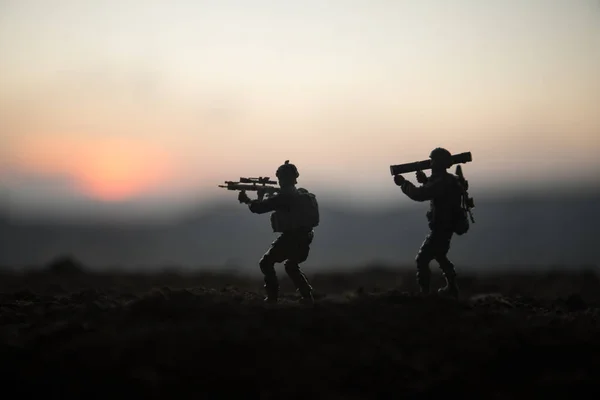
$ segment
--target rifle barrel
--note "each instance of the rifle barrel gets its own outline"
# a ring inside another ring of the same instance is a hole
[[[256,191],[263,190],[268,192],[271,191],[277,191],[280,189],[277,187],[264,185],[254,184],[246,184],[235,182],[228,182],[228,185],[218,185],[218,187],[223,188],[230,190],[243,190]]]

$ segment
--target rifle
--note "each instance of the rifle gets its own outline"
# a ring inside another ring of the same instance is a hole
[[[428,160],[396,165],[390,165],[390,171],[392,176],[398,175],[400,174],[425,170],[431,168],[431,161],[429,158]],[[462,163],[467,163],[472,161],[472,156],[470,152],[466,152],[464,153],[456,154],[452,156],[452,165]]]
[[[278,192],[281,188],[274,186],[268,186],[271,185],[277,185],[277,182],[270,180],[270,177],[266,177],[250,178],[240,177],[239,181],[224,181],[225,185],[218,185],[218,187],[227,189],[228,190],[238,190],[243,193],[246,191],[256,191],[259,200],[262,200],[266,196],[267,198]]]
[[[469,196],[468,191],[469,185],[462,172],[462,167],[459,165],[457,165],[455,173],[456,174],[463,189],[463,195],[461,200],[461,204],[462,208],[466,210],[469,216],[472,223],[475,223],[471,209],[475,207],[473,198]]]

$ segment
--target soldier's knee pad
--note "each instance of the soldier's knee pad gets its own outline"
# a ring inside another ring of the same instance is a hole
[[[431,260],[430,258],[425,256],[422,252],[419,252],[415,258],[415,261],[417,265],[417,269],[420,270],[429,269],[429,265]]]
[[[275,271],[274,266],[274,262],[271,261],[268,256],[263,256],[259,262],[259,266],[261,271],[264,275],[270,275],[274,274]]]

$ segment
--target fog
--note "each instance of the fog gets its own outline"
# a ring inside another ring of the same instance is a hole
[[[246,206],[237,203],[236,192],[228,192],[228,200],[184,208],[164,219],[118,218],[108,212],[103,219],[97,217],[97,210],[90,208],[89,215],[66,220],[59,218],[25,218],[9,214],[0,222],[0,265],[15,267],[41,266],[58,256],[72,256],[91,267],[99,269],[111,268],[152,270],[168,267],[192,269],[214,268],[258,273],[257,262],[276,235],[271,230],[267,216],[251,214]],[[485,271],[510,267],[524,268],[576,267],[597,265],[600,252],[596,243],[600,233],[600,188],[581,188],[569,191],[526,191],[506,193],[502,196],[480,195],[476,189],[471,193],[475,199],[475,223],[466,235],[454,238],[450,256],[460,267]],[[321,225],[315,229],[316,235],[309,260],[304,264],[307,271],[361,267],[374,263],[402,266],[410,266],[427,231],[425,215],[428,203],[414,203],[399,192],[396,204],[385,207],[359,208],[325,200],[321,205]]]

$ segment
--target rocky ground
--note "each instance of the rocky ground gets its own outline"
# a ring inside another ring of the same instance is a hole
[[[0,276],[0,355],[4,393],[14,389],[20,396],[36,395],[87,398],[111,398],[125,395],[147,398],[175,398],[192,395],[198,398],[322,399],[431,398],[450,396],[484,399],[545,398],[552,395],[564,398],[581,394],[600,395],[600,278],[593,269],[572,274],[550,273],[535,275],[504,274],[493,277],[461,276],[463,295],[461,301],[414,295],[414,271],[368,270],[354,273],[324,274],[311,277],[319,301],[313,308],[299,305],[286,277],[280,273],[286,295],[279,306],[264,306],[259,279],[223,274],[178,275],[172,274],[141,275],[43,272],[16,275],[6,273]]]

